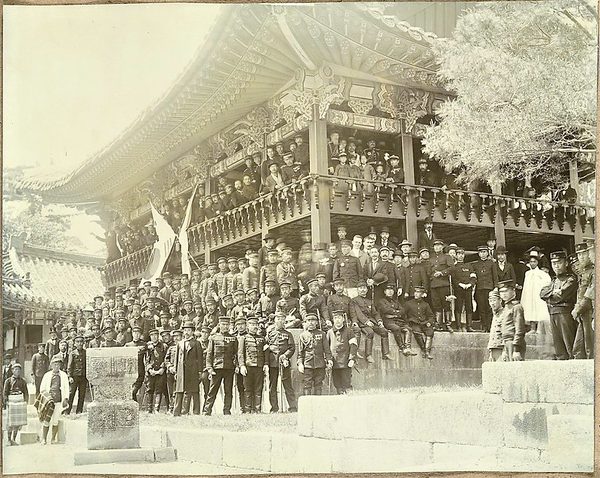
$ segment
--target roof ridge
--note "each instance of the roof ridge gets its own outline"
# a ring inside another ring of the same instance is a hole
[[[22,252],[18,253],[21,255],[32,255],[38,258],[49,259],[73,263],[77,265],[87,265],[97,267],[105,266],[106,260],[104,257],[82,253],[66,251],[58,251],[58,250],[35,245],[25,244],[24,243]]]

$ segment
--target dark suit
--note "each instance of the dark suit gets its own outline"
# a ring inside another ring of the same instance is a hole
[[[373,279],[378,274],[382,274],[386,276],[386,280],[379,284],[374,286],[372,293],[374,293],[375,301],[376,303],[384,295],[383,293],[384,287],[387,282],[389,278],[389,269],[388,262],[383,261],[379,259],[375,267],[371,259],[366,264],[364,268],[364,275],[365,279]]]
[[[201,344],[194,338],[187,340],[183,340],[177,343],[176,351],[175,386],[175,405],[173,414],[176,416],[189,413],[190,401],[194,400],[193,413],[197,415],[200,413],[199,392],[200,375],[204,369],[204,355]]]

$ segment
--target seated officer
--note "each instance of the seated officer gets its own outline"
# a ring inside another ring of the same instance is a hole
[[[358,284],[358,289],[359,295],[351,300],[353,308],[353,316],[354,324],[366,335],[365,352],[366,360],[370,363],[374,362],[372,354],[374,334],[376,333],[381,336],[382,359],[387,360],[391,360],[389,353],[389,344],[388,331],[384,326],[377,309],[372,306],[372,300],[367,298],[367,283],[362,279]]]
[[[305,395],[321,395],[326,366],[330,370],[333,364],[330,348],[325,332],[317,329],[318,319],[316,315],[309,314],[305,316],[306,330],[301,333],[299,339],[298,366],[298,370],[303,376],[303,387]]]
[[[417,354],[411,350],[411,331],[406,320],[406,312],[400,303],[395,297],[395,289],[393,284],[388,283],[384,290],[384,297],[379,302],[377,306],[385,328],[392,332],[401,352],[406,356]]]
[[[406,303],[405,306],[407,317],[416,340],[422,351],[422,357],[432,360],[431,349],[433,342],[434,331],[432,326],[434,321],[434,315],[428,303],[424,301],[425,289],[421,286],[414,287],[414,298]]]

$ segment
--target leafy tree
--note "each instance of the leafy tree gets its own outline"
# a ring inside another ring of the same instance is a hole
[[[424,141],[424,152],[438,159],[447,170],[462,171],[458,180],[466,184],[480,178],[497,184],[513,179],[539,178],[546,182],[556,182],[559,177],[564,178],[567,161],[577,158],[591,161],[595,156],[580,151],[595,151],[597,110],[597,15],[593,4],[582,1],[549,1],[527,2],[507,1],[478,4],[459,19],[452,39],[439,39],[433,48],[440,64],[439,75],[456,94],[456,99],[444,103],[437,112],[440,123],[428,127]]]

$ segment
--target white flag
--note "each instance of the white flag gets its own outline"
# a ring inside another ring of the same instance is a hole
[[[158,238],[154,245],[148,265],[144,274],[144,280],[150,280],[154,282],[156,278],[160,277],[162,273],[174,243],[175,233],[164,217],[158,212],[152,203],[150,203],[152,215],[155,224],[155,228]]]

